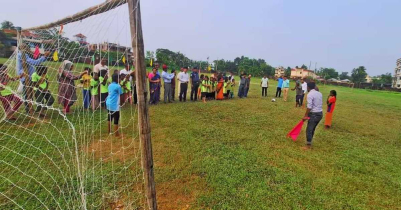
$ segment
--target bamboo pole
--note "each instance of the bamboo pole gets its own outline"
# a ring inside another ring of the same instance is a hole
[[[142,156],[142,165],[144,172],[145,186],[145,190],[148,208],[152,210],[157,210],[156,193],[154,178],[152,146],[151,141],[151,131],[148,106],[146,98],[147,94],[146,83],[146,72],[143,37],[142,31],[141,18],[140,5],[139,0],[128,0],[128,4],[130,20],[130,25],[132,46],[135,58],[136,65],[135,66],[135,70],[138,98],[138,112],[139,134],[141,144]]]
[[[47,29],[61,25],[64,25],[70,23],[76,22],[84,19],[88,17],[106,12],[126,3],[128,1],[126,0],[109,0],[103,3],[89,8],[75,14],[53,22],[43,25],[40,26],[23,29],[23,31],[38,30],[43,29]]]

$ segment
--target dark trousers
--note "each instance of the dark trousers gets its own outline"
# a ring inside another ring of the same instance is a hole
[[[262,96],[268,97],[267,96],[267,87],[262,87]]]
[[[300,106],[304,105],[303,104],[304,99],[305,95],[306,94],[303,94],[301,99],[300,102]]]
[[[171,83],[166,83],[165,81],[164,86],[164,102],[171,102],[172,95],[171,90]]]
[[[34,90],[32,86],[32,82],[28,80],[29,81],[25,80],[23,83],[23,94],[25,109],[26,113],[28,113],[32,110],[29,109],[32,108],[32,104],[31,101],[33,101]]]
[[[190,100],[192,101],[194,101],[192,100],[197,101],[198,94],[199,82],[193,82],[193,84],[191,90]]]
[[[179,99],[180,101],[184,101],[184,102],[186,101],[186,97],[187,93],[188,83],[181,83],[180,86],[180,90]]]
[[[37,112],[39,112],[46,109],[46,107],[42,107],[41,105],[46,105],[48,107],[52,106],[54,102],[54,98],[49,91],[43,92],[40,90],[36,90],[35,95],[36,101],[38,104],[36,111]]]
[[[132,90],[134,100],[134,104],[137,104],[137,99],[138,101],[137,97],[137,93],[136,86],[135,84],[132,88],[133,92]]]
[[[281,87],[277,87],[276,93],[276,97],[281,97]]]
[[[296,95],[296,104],[299,104],[300,107],[302,104],[301,100],[302,100],[303,95]]]
[[[245,90],[245,85],[240,85],[239,88],[238,93],[238,97],[242,98],[243,96],[244,98]]]
[[[106,100],[106,99],[108,95],[108,93],[101,93],[100,96],[100,101],[101,107],[106,107],[106,102],[105,104]]]
[[[312,141],[315,131],[315,130],[317,126],[321,120],[323,116],[323,113],[321,112],[310,112],[308,116],[310,118],[308,121],[307,127],[306,131],[307,145],[312,145]]]
[[[175,99],[175,87],[172,87],[171,92],[171,94],[172,98],[171,96],[173,102]]]
[[[245,87],[244,90],[244,92],[243,96],[246,97],[248,96],[249,88],[250,87]]]
[[[90,91],[90,90],[83,89],[83,103],[84,109],[88,109],[90,105],[91,96]]]

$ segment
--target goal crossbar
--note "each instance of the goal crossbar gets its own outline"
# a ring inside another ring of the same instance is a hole
[[[46,24],[40,26],[23,29],[21,30],[23,31],[38,30],[47,29],[58,26],[79,21],[91,16],[103,13],[113,9],[127,3],[127,0],[108,0],[105,2],[97,5],[84,10],[75,14],[53,22]]]

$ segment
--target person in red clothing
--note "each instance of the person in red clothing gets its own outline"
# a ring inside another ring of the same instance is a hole
[[[331,90],[327,100],[327,112],[325,118],[325,127],[328,128],[326,129],[331,128],[332,122],[332,118],[336,103],[336,97],[337,95],[335,90]]]
[[[14,77],[10,76],[7,72],[7,66],[5,65],[0,64],[0,101],[2,102],[4,110],[6,115],[6,119],[11,121],[12,120],[16,120],[16,118],[12,116],[14,115],[14,114],[22,104],[23,102],[21,98],[14,94],[9,86],[9,82],[18,80],[25,76],[23,72],[20,76]],[[10,104],[14,103],[14,105],[13,106]]]
[[[217,78],[218,82],[216,92],[216,99],[219,100],[223,100],[224,98],[224,93],[223,91],[224,87],[223,89],[224,83],[224,79],[222,75],[219,75]]]

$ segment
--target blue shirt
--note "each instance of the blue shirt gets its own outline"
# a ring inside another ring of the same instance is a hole
[[[281,87],[280,88],[282,87],[283,79],[281,78],[278,79],[278,83],[277,87]]]
[[[192,80],[192,82],[199,82],[200,81],[199,74],[198,72],[192,72],[190,76]]]
[[[26,64],[28,68],[29,79],[30,79],[32,74],[35,72],[35,68],[34,67],[35,65],[39,65],[44,62],[46,61],[46,57],[43,56],[36,60],[31,58],[27,55],[25,55],[26,57]],[[20,75],[24,72],[23,68],[22,55],[20,51],[18,54],[17,64],[18,70],[18,75]],[[25,77],[24,77],[19,80],[22,82],[26,81],[25,80]]]
[[[282,88],[289,88],[289,82],[290,82],[287,78],[286,80],[282,82]]]
[[[171,83],[171,81],[174,77],[174,74],[170,74],[164,71],[162,73],[162,77],[165,83]]]
[[[122,89],[120,85],[114,82],[108,86],[108,96],[106,100],[106,105],[108,110],[111,111],[119,111],[120,108],[119,103],[120,95],[124,93],[123,92]]]

